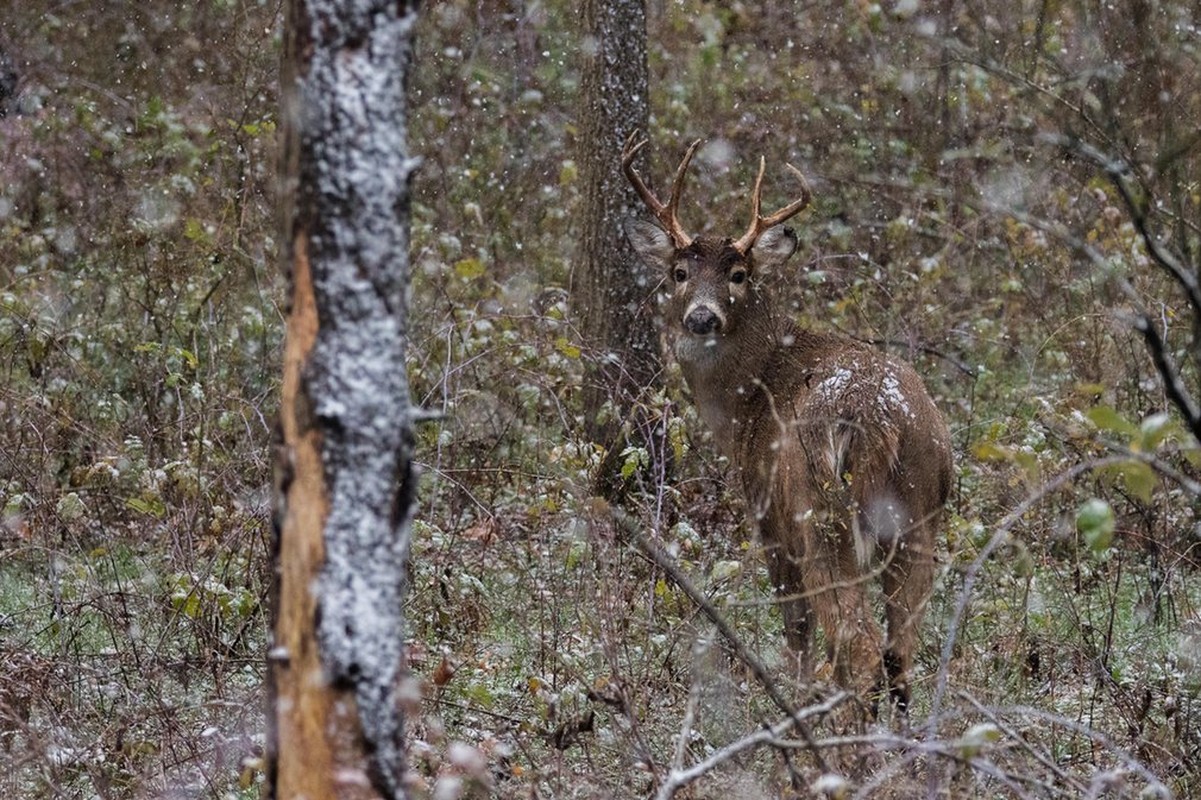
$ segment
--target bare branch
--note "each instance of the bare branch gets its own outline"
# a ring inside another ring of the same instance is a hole
[[[778,709],[795,720],[797,729],[804,741],[813,743],[812,735],[804,721],[809,715],[792,707],[769,674],[765,665],[740,639],[724,616],[685,575],[673,558],[669,555],[655,542],[645,535],[635,520],[619,508],[609,507],[618,531],[670,577],[675,584],[694,602],[716,627],[735,653],[750,669]],[[813,747],[814,756],[823,770],[827,768],[819,752]]]
[[[1197,275],[1168,250],[1150,230],[1147,202],[1136,195],[1130,184],[1129,177],[1133,171],[1130,164],[1119,158],[1115,158],[1076,138],[1059,134],[1044,134],[1040,139],[1092,163],[1101,170],[1117,190],[1125,205],[1129,216],[1153,261],[1168,273],[1184,290],[1195,315],[1201,315],[1201,286],[1198,282]]]
[[[1169,399],[1181,414],[1194,438],[1201,444],[1201,409],[1185,385],[1150,314],[1143,308],[1139,297],[1129,282],[1119,275],[1114,274],[1101,253],[1086,241],[1072,234],[1062,227],[1017,211],[986,203],[981,206],[988,210],[1007,215],[1020,222],[1052,235],[1076,252],[1084,256],[1096,267],[1109,277],[1138,310],[1132,326],[1143,336],[1153,364],[1162,381]],[[1186,272],[1184,278],[1195,283],[1194,277]]]
[[[1184,418],[1194,438],[1201,443],[1201,411],[1183,384],[1179,373],[1155,324],[1147,314],[1141,314],[1134,322],[1135,329],[1143,336],[1153,363],[1164,385],[1165,392]]]
[[[1094,470],[1127,461],[1127,456],[1111,456],[1076,465],[1055,477],[1022,502],[1001,521],[993,534],[966,571],[962,588],[944,640],[930,713],[922,730],[925,738],[934,738],[939,715],[948,685],[950,665],[959,630],[965,618],[979,572],[990,557],[1008,538],[1010,530],[1031,510],[1048,496],[1074,481],[1082,475]]]
[[[743,752],[758,746],[771,746],[783,748],[795,747],[799,743],[780,740],[781,736],[800,724],[802,720],[828,714],[852,696],[846,692],[839,692],[823,702],[797,711],[769,728],[761,729],[725,746],[686,770],[674,768],[660,787],[655,800],[669,800],[679,790]],[[815,743],[806,735],[806,742],[799,745],[804,749],[812,749]]]

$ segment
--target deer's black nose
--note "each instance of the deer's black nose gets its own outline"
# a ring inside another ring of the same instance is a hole
[[[719,332],[721,325],[721,321],[718,315],[705,306],[698,306],[691,311],[684,320],[685,326],[689,332],[698,335],[705,335]]]

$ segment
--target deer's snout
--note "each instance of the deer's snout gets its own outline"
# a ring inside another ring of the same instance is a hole
[[[697,335],[708,335],[720,332],[723,322],[721,316],[708,306],[698,305],[689,310],[684,319],[684,326],[691,333]]]

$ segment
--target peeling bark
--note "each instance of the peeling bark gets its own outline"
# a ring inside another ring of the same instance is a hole
[[[406,155],[405,85],[416,2],[296,0],[291,4],[283,78],[284,227],[291,286],[278,443],[273,644],[269,653],[270,730],[267,797],[404,797],[403,717],[397,699],[403,640],[402,597],[414,484],[409,396],[404,363],[407,329],[409,181],[416,163]]]

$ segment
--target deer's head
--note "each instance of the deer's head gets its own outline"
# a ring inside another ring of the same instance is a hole
[[[709,338],[734,334],[747,309],[756,307],[756,281],[760,275],[783,264],[798,248],[797,238],[791,229],[779,226],[809,205],[812,194],[802,174],[792,166],[788,166],[801,182],[801,197],[766,218],[760,214],[761,190],[766,161],[761,160],[751,199],[751,224],[738,240],[712,235],[689,236],[678,219],[678,207],[686,169],[701,140],[691,143],[677,170],[668,203],[664,204],[651,192],[632,165],[635,155],[647,143],[632,136],[623,148],[622,163],[624,172],[656,219],[656,223],[631,219],[626,225],[626,233],[635,249],[649,264],[660,265],[665,270],[672,296],[669,313],[677,317],[670,322],[690,335]]]

